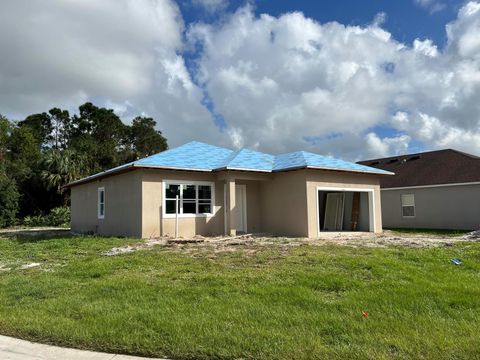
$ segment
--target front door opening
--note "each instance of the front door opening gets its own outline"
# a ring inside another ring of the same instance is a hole
[[[371,224],[371,207],[374,205],[370,198],[374,195],[369,192],[350,191],[318,190],[318,218],[320,231],[373,231]]]
[[[246,214],[246,185],[235,185],[235,209],[236,233],[247,233]]]

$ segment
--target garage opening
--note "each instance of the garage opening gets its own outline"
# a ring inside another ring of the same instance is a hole
[[[373,192],[364,190],[358,191],[353,191],[322,189],[318,189],[318,197],[317,201],[318,207],[318,225],[319,232],[324,231],[357,231],[361,232],[374,231],[373,200]]]

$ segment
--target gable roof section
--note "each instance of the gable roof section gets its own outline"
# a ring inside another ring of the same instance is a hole
[[[199,142],[193,141],[181,146],[129,163],[111,169],[68,184],[70,186],[88,181],[111,174],[137,167],[170,169],[177,170],[208,171],[235,170],[262,172],[276,172],[304,168],[309,168],[367,173],[386,175],[393,175],[390,172],[383,170],[303,151],[295,152],[279,155],[273,155],[248,149],[243,149],[236,151]]]
[[[399,156],[361,161],[360,164],[394,172],[396,176],[388,177],[384,177],[380,180],[382,188],[410,187],[461,183],[480,182],[480,158],[476,156],[451,149],[442,150],[411,154]]]

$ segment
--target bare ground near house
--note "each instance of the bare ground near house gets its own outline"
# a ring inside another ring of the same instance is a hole
[[[480,231],[476,231],[452,236],[452,233],[431,232],[419,230],[415,231],[406,231],[384,230],[383,233],[377,234],[366,232],[325,232],[318,238],[298,238],[273,236],[268,234],[246,234],[233,237],[226,237],[222,236],[212,237],[196,236],[189,238],[182,238],[162,237],[140,240],[136,244],[113,248],[101,254],[105,256],[114,256],[141,250],[147,250],[157,246],[164,247],[182,252],[194,252],[201,249],[208,248],[216,253],[233,251],[246,249],[254,252],[267,247],[278,247],[282,248],[297,247],[306,245],[321,246],[328,246],[333,245],[353,247],[364,247],[379,248],[393,246],[416,248],[452,246],[459,242],[472,241],[480,241]],[[41,228],[0,229],[0,237],[19,237],[25,240],[41,237],[56,237],[70,235],[70,229],[60,228]]]
[[[231,237],[211,237],[195,236],[191,238],[179,238],[163,237],[144,240],[137,244],[110,249],[101,255],[114,256],[141,250],[148,250],[155,246],[160,246],[183,252],[194,252],[203,248],[209,248],[216,253],[231,252],[238,250],[249,250],[253,252],[268,247],[276,247],[285,248],[309,245],[316,246],[329,246],[333,245],[353,247],[380,247],[397,246],[415,248],[453,246],[458,242],[473,241],[480,241],[480,232],[474,232],[456,236],[418,232],[405,234],[397,231],[385,230],[382,234],[362,233],[326,233],[317,239],[305,238],[299,238],[277,237],[266,234],[248,234]]]

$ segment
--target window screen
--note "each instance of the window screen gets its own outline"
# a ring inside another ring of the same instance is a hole
[[[403,194],[401,196],[402,212],[402,216],[405,217],[414,217],[415,215],[415,202],[414,195],[412,194]]]
[[[104,188],[98,188],[98,217],[99,219],[103,219],[105,215],[105,192]]]

